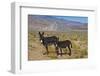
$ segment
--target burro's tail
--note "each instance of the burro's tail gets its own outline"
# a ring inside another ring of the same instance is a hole
[[[71,49],[72,47],[72,43],[70,41]]]

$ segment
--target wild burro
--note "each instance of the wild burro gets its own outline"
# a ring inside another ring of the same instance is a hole
[[[45,51],[44,55],[47,54],[48,56],[48,53],[49,55],[48,46],[53,45],[54,45],[56,49],[56,45],[58,41],[58,38],[56,36],[44,37],[44,32],[39,32],[40,41],[46,49],[46,53]]]
[[[57,55],[61,55],[62,57],[63,52],[62,54],[62,49],[64,48],[68,49],[67,48],[69,49],[69,54],[68,52],[69,56],[71,56],[71,52],[72,44],[70,40],[59,41],[58,39],[56,47]],[[59,54],[59,52],[60,52],[60,53]]]
[[[62,52],[63,48],[67,48],[66,49],[68,48],[69,50],[69,54],[68,52],[69,56],[71,56],[71,52],[72,44],[70,40],[59,41],[59,38],[55,36],[46,37],[44,36],[44,32],[39,32],[40,41],[46,49],[46,53],[45,51],[44,55],[47,54],[48,56],[48,53],[49,55],[48,46],[53,45],[55,46],[55,50],[57,54],[57,55],[61,55],[62,57],[63,53]]]

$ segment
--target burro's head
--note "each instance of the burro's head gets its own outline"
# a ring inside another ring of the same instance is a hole
[[[41,43],[43,43],[44,33],[45,32],[39,32],[39,39]]]

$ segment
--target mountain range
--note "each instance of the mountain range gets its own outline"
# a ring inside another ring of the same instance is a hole
[[[85,32],[88,28],[88,23],[83,23],[69,20],[61,19],[58,18],[54,16],[45,16],[39,15],[41,16],[37,15],[28,15],[28,30],[29,30],[33,31],[31,30],[36,31],[68,31],[79,30],[83,30],[84,31],[85,29]]]

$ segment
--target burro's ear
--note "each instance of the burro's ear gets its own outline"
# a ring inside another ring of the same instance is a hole
[[[42,32],[42,35],[44,35],[44,32]]]
[[[41,35],[40,31],[39,34],[40,35]]]

